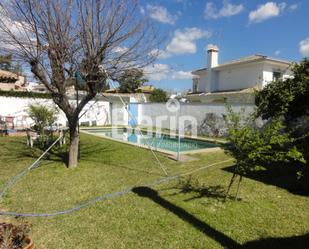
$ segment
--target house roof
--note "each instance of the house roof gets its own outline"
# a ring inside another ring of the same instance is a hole
[[[156,88],[151,85],[144,85],[146,86],[141,86],[138,88],[138,92],[145,93],[150,93],[154,91],[155,89]]]
[[[254,97],[255,88],[244,88],[246,89],[242,89],[230,91],[215,92],[207,93],[197,93],[189,94],[186,96],[188,100],[194,102],[211,103],[215,104],[216,103],[221,103],[221,104],[226,102],[229,103],[242,104],[240,105],[248,104],[252,105],[254,103],[255,95]]]
[[[292,63],[291,62],[283,60],[270,57],[264,55],[256,54],[257,55],[253,55],[249,56],[234,60],[229,61],[219,65],[213,68],[215,70],[219,70],[230,66],[248,63],[253,62],[263,61],[267,61],[275,63],[278,63],[283,65],[288,66]],[[195,70],[191,73],[196,73],[201,72],[207,70],[207,68],[202,68],[200,69]]]
[[[25,91],[27,90],[26,87],[24,87],[20,85],[12,83],[2,83],[1,81],[0,86],[0,90],[3,91]]]
[[[8,71],[0,70],[0,82],[11,82],[13,83],[17,81],[18,79],[18,75]]]
[[[253,93],[257,90],[259,90],[256,88],[243,88],[245,89],[230,90],[220,91],[210,92],[204,93],[205,92],[194,93],[187,94],[190,95],[207,96],[210,95],[214,96],[217,95],[227,95],[243,93]]]

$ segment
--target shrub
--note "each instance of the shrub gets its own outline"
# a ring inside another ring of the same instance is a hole
[[[242,176],[247,174],[250,171],[258,169],[262,166],[280,162],[296,162],[300,164],[305,164],[306,162],[302,153],[297,148],[295,145],[295,141],[288,132],[284,132],[284,125],[281,118],[275,118],[268,121],[263,127],[259,128],[255,125],[255,114],[245,116],[240,113],[234,113],[229,105],[228,108],[227,122],[228,132],[228,136],[227,138],[230,144],[227,149],[228,153],[232,155],[236,159],[236,163],[230,183],[227,192],[227,197],[235,180],[239,175],[239,181],[235,198],[236,200],[239,190],[240,184],[242,180]]]
[[[168,98],[167,95],[167,94],[164,90],[160,89],[154,89],[156,90],[152,91],[149,97],[149,100],[152,102],[158,102],[156,103],[162,102],[166,102]]]

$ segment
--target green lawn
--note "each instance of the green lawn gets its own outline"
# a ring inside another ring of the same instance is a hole
[[[243,182],[240,195],[241,200],[222,202],[222,196],[232,174],[224,169],[232,165],[231,161],[199,171],[192,175],[193,186],[185,185],[186,179],[170,181],[153,187],[157,195],[149,189],[139,188],[125,195],[98,202],[94,205],[70,214],[46,218],[28,218],[22,219],[32,224],[31,234],[38,249],[81,248],[139,248],[143,249],[150,248],[222,248],[227,245],[231,248],[237,247],[246,248],[308,248],[309,218],[309,197],[292,194],[286,190],[246,178]],[[146,184],[163,177],[162,172],[150,151],[88,135],[81,135],[81,159],[79,167],[75,169],[66,169],[60,157],[52,155],[41,163],[40,167],[30,172],[15,185],[0,202],[0,210],[28,213],[48,213],[69,208],[98,196],[131,187]],[[0,187],[8,179],[33,162],[40,151],[26,147],[24,138],[16,138],[0,137]],[[158,154],[159,158],[166,167],[170,175],[185,172],[229,159],[223,151],[196,155],[199,160],[186,163],[180,163],[167,159],[165,155]],[[15,222],[15,218],[0,217],[0,220],[9,220]]]

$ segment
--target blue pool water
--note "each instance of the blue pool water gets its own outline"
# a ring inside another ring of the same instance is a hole
[[[173,152],[177,152],[179,147],[179,151],[181,152],[201,149],[218,147],[220,145],[213,143],[194,139],[186,138],[181,138],[179,146],[178,137],[172,137],[168,135],[163,134],[149,133],[143,133],[141,136],[140,131],[131,131],[124,129],[85,129],[87,132],[95,134],[107,136],[117,140],[131,142],[140,145],[150,146],[155,149],[160,149],[167,150]]]

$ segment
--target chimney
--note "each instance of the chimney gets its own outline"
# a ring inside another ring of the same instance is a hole
[[[207,68],[212,68],[218,66],[218,54],[219,50],[217,46],[212,44],[209,44],[207,47]]]

